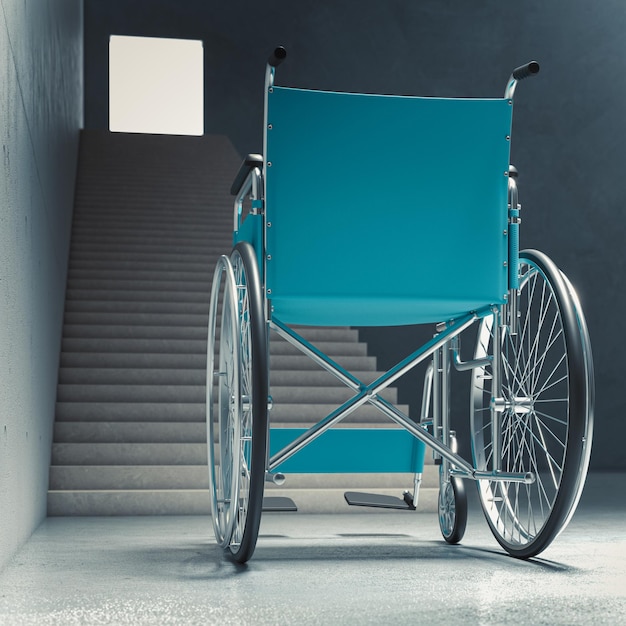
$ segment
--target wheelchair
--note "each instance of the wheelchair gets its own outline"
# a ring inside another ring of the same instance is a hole
[[[274,85],[275,70],[286,57],[285,48],[277,47],[268,60],[265,77],[263,155],[248,154],[234,180],[234,249],[217,261],[210,298],[207,358],[207,431],[212,519],[216,540],[232,558],[243,563],[252,557],[257,542],[266,481],[282,482],[287,472],[412,472],[415,492],[404,492],[404,508],[415,509],[426,449],[430,448],[439,471],[439,522],[444,541],[455,545],[464,535],[467,517],[466,481],[475,481],[485,518],[498,543],[512,556],[525,559],[541,553],[571,520],[584,486],[592,442],[594,379],[589,335],[580,302],[569,280],[543,252],[519,249],[520,208],[516,169],[509,164],[513,99],[518,82],[540,71],[535,61],[513,70],[502,99],[440,98],[317,91]],[[351,398],[308,428],[270,428],[269,345],[271,330],[351,389]],[[307,326],[396,326],[432,323],[433,337],[367,385],[301,335]],[[450,425],[450,380],[452,368],[471,374],[469,414],[472,462],[458,454],[456,436]],[[421,418],[415,421],[384,397],[383,391],[421,362],[425,368]],[[341,423],[363,405],[374,406],[389,422],[389,428],[350,428]],[[469,337],[474,350],[461,357],[461,336]]]

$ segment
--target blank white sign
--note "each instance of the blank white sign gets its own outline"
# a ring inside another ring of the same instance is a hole
[[[109,125],[110,131],[119,132],[186,135],[202,135],[204,131],[203,80],[203,47],[201,41],[172,39],[119,36],[115,35],[110,38],[109,60],[110,106]]]

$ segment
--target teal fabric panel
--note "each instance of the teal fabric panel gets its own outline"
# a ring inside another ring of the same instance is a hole
[[[250,243],[255,248],[260,276],[262,277],[264,272],[263,257],[263,216],[259,214],[247,214],[240,226],[239,230],[234,232],[233,241],[234,245],[242,241]]]
[[[276,317],[287,323],[334,325],[393,325],[440,321],[490,304],[501,303],[507,288],[507,182],[512,106],[507,100],[447,99],[335,93],[275,87],[268,97],[266,190],[267,248],[267,286]]]
[[[347,428],[331,428],[279,466],[276,471],[287,473],[386,473],[423,472],[426,445],[403,429],[374,428],[370,429]],[[276,454],[303,433],[307,429],[289,428],[271,428],[270,433],[270,455]]]

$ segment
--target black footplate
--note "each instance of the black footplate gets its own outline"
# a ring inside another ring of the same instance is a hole
[[[361,506],[390,509],[411,510],[417,510],[413,503],[413,498],[408,492],[404,494],[403,498],[385,495],[368,493],[350,492],[346,492],[344,496],[347,503],[352,506]]]
[[[263,505],[262,510],[265,512],[295,512],[298,510],[294,501],[287,497],[277,496],[269,496],[263,498]]]

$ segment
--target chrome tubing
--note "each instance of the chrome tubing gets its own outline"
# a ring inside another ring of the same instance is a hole
[[[257,214],[260,207],[256,206],[258,201],[263,199],[263,176],[260,168],[256,167],[251,170],[244,182],[234,201],[234,209],[233,232],[238,232],[241,225],[241,220],[243,209],[243,203],[248,194],[252,201],[251,214]]]
[[[501,327],[502,310],[503,306],[500,310],[496,309],[493,315],[493,356],[492,379],[492,394],[490,411],[491,413],[492,449],[492,468],[494,472],[498,472],[501,468],[501,458],[500,454],[501,442],[501,428],[500,417],[496,401],[500,396],[500,379],[502,336],[502,325]]]
[[[460,355],[460,336],[452,338],[450,348],[452,352],[452,362],[456,370],[460,372],[467,371],[477,368],[486,366],[492,363],[493,358],[490,354],[483,358],[466,361],[462,361]]]
[[[432,361],[427,367],[424,378],[423,393],[420,417],[420,422],[422,423],[427,422],[429,418],[431,397],[432,396],[433,378],[434,365]]]
[[[513,99],[516,86],[519,81],[532,76],[538,73],[540,69],[540,64],[536,61],[532,61],[515,69],[512,73],[508,81],[504,94],[504,99]]]
[[[450,344],[448,343],[441,349],[441,428],[440,433],[434,432],[435,437],[440,434],[442,443],[446,446],[450,446]],[[442,472],[444,483],[449,480],[450,461],[444,456],[442,460]]]
[[[384,413],[388,414],[385,402],[377,395],[403,375],[441,348],[449,339],[466,329],[479,317],[477,313],[471,313],[453,322],[442,332],[370,384],[364,385],[293,331],[274,319],[269,322],[270,329],[275,330],[296,347],[314,359],[316,363],[334,375],[355,391],[356,395],[348,400],[322,420],[310,428],[282,450],[270,458],[268,469],[272,471],[330,428],[339,422],[359,407],[368,402],[377,407]],[[417,429],[430,437],[424,429],[405,419],[403,423],[410,424],[412,433]]]
[[[412,434],[432,448],[451,464],[450,475],[475,480],[482,480],[487,479],[497,481],[504,481],[531,484],[536,480],[533,472],[521,473],[512,473],[479,471],[452,450],[440,440],[421,427],[417,425],[392,404],[380,397],[371,403],[377,407],[394,422],[402,426]]]

